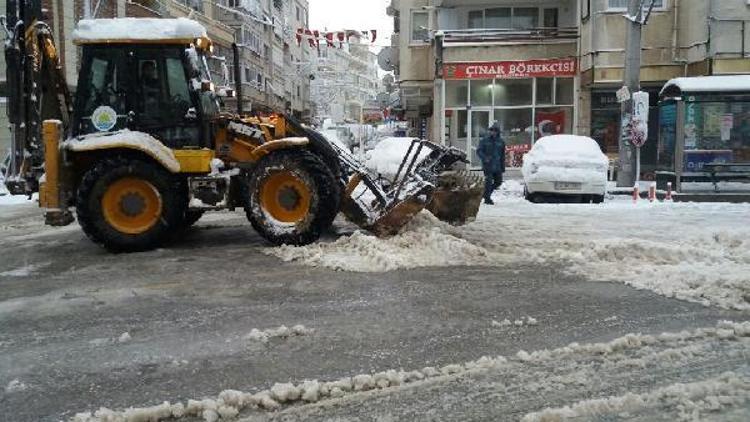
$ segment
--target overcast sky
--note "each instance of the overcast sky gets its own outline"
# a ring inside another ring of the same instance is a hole
[[[391,0],[309,0],[310,14],[310,29],[324,31],[322,30],[335,31],[347,29],[354,30],[367,30],[376,29],[378,33],[374,51],[378,51],[384,46],[390,45],[390,37],[393,31],[393,18],[386,15],[386,9]]]

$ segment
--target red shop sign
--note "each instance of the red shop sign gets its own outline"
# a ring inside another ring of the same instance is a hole
[[[512,61],[473,63],[451,63],[443,65],[443,77],[446,79],[482,79],[505,78],[522,78],[556,76],[575,76],[577,69],[576,58],[568,58],[566,59],[540,60]]]

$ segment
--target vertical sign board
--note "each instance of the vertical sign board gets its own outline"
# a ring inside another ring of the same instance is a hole
[[[649,94],[646,92],[640,91],[632,94],[633,102],[633,107],[632,142],[634,146],[641,147],[647,139],[648,133],[649,101]]]

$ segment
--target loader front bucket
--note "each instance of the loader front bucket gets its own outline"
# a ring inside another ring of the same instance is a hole
[[[402,228],[427,206],[429,200],[434,189],[433,187],[428,185],[423,187],[419,192],[416,192],[402,199],[379,216],[368,229],[379,237],[384,237],[396,235]]]
[[[475,220],[482,200],[484,179],[480,176],[472,174],[466,171],[446,171],[438,176],[438,184],[427,207],[429,211],[439,219],[454,225],[461,225]]]

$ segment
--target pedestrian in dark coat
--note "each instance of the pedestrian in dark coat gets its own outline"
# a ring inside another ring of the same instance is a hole
[[[477,154],[482,162],[482,167],[485,177],[484,203],[489,204],[494,204],[491,198],[492,192],[503,184],[503,174],[505,170],[505,142],[500,136],[498,124],[496,122],[482,138],[477,148]]]

